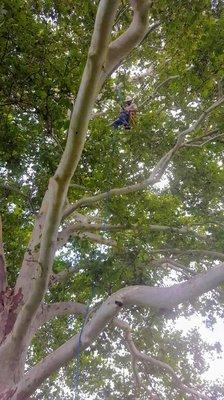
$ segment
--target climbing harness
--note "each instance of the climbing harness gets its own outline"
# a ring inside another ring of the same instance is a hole
[[[127,97],[124,102],[127,105],[121,105],[121,109],[120,113],[118,117],[111,125],[112,127],[116,129],[120,126],[124,126],[125,129],[131,129],[131,127],[135,125],[136,121],[137,107],[133,101],[132,97],[128,96]]]
[[[129,114],[130,121],[130,125],[135,126],[136,122],[136,111],[131,111]]]

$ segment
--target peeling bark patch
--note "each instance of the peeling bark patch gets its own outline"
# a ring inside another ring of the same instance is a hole
[[[0,292],[0,343],[2,343],[5,339],[7,335],[11,332],[16,320],[18,312],[18,308],[21,303],[23,298],[22,289],[20,288],[16,294],[15,294],[13,289],[8,287],[5,291]]]
[[[2,290],[0,293],[0,314],[4,309],[4,293]]]
[[[10,333],[14,325],[16,320],[17,314],[12,312],[9,312],[7,320],[6,319],[4,334],[4,338]]]
[[[40,268],[40,276],[43,276],[44,271],[43,266],[44,265],[40,262],[38,262],[38,264]]]
[[[22,290],[20,287],[18,291],[13,297],[13,309],[12,307],[13,311],[15,309],[17,309],[17,308],[21,302],[23,298]]]
[[[119,306],[120,307],[124,306],[123,305],[123,303],[121,301],[115,300],[115,304]]]
[[[23,391],[22,393],[18,392],[20,393],[16,396],[16,400],[23,400],[27,399],[26,395],[24,395]],[[28,397],[28,400],[30,400],[34,397],[30,398],[32,397]]]
[[[0,290],[3,289],[6,277],[5,270],[5,266],[4,259],[1,253],[0,256]]]
[[[15,393],[17,389],[15,387],[14,389],[10,389],[3,393],[0,393],[0,400],[10,400]]]

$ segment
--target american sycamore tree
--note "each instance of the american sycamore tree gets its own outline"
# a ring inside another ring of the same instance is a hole
[[[196,329],[185,332],[174,327],[179,317],[200,316],[211,332],[217,319],[223,317],[224,287],[223,183],[224,105],[224,17],[222,1],[134,0],[130,1],[108,0],[3,0],[0,7],[1,97],[0,190],[1,194],[0,261],[0,400],[51,399],[207,399],[224,399],[224,383],[206,381],[202,375],[208,368],[208,354],[215,356],[222,353],[220,342],[208,345]],[[112,128],[111,123],[117,118],[120,106],[128,94],[138,106],[137,120],[130,130]]]

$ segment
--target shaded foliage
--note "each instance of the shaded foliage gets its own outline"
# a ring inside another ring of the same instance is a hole
[[[96,110],[107,110],[103,116],[92,119],[85,148],[69,192],[69,202],[74,202],[83,196],[131,184],[147,177],[155,164],[174,144],[178,133],[197,119],[201,112],[223,93],[223,72],[224,15],[221,1],[212,9],[210,1],[186,1],[160,0],[153,5],[149,22],[160,21],[159,27],[150,34],[106,83],[96,105]],[[4,224],[4,244],[9,273],[9,284],[14,284],[41,199],[45,191],[49,177],[54,173],[64,145],[69,121],[66,113],[71,106],[71,95],[76,96],[83,70],[94,24],[97,1],[60,1],[22,0],[10,2],[5,0],[0,5],[0,46],[1,50],[0,75],[1,113],[0,132],[0,209]],[[223,107],[216,110],[190,139],[196,139],[212,129],[220,133],[220,138],[200,147],[182,148],[170,165],[161,186],[133,194],[112,198],[80,211],[111,224],[137,224],[141,229],[107,233],[102,233],[102,237],[112,237],[117,243],[116,248],[104,248],[85,239],[74,239],[58,254],[54,264],[54,273],[72,267],[78,270],[68,281],[51,289],[45,297],[48,302],[75,300],[82,302],[94,300],[99,303],[109,295],[124,286],[137,284],[160,285],[171,279],[169,269],[154,267],[153,262],[162,256],[152,252],[161,249],[209,249],[223,251],[223,137]],[[218,350],[203,342],[196,330],[187,334],[169,329],[168,321],[200,311],[207,325],[212,327],[216,317],[223,316],[223,293],[219,292],[174,310],[170,315],[134,308],[123,316],[136,328],[134,338],[141,349],[171,365],[186,381],[196,385],[200,383],[200,376],[206,369],[206,352]],[[93,346],[81,356],[80,388],[83,398],[104,399],[136,399],[130,365],[130,357],[124,347],[120,332],[109,327]],[[27,363],[30,367],[64,342],[80,329],[82,319],[59,317],[43,327],[34,338]],[[117,114],[117,101],[121,100],[113,87],[121,83],[119,96],[132,93],[140,108],[136,126],[130,132],[111,130],[110,124]],[[150,371],[150,385],[161,394],[161,399],[184,399],[183,395],[173,390],[170,378],[142,365],[139,372],[147,384]],[[74,362],[58,376],[53,376],[41,387],[37,398],[58,399],[65,393],[61,387],[60,379],[69,387],[73,386]],[[181,235],[171,230],[167,232],[150,232],[148,224],[165,225],[176,228],[186,225],[198,233],[212,235],[208,244],[190,235]],[[194,260],[194,266],[190,256],[181,254],[178,260],[197,273],[210,268],[212,260],[207,257]],[[114,37],[129,25],[132,13],[122,4],[113,31]],[[223,388],[217,385],[208,386],[207,390],[216,399],[223,398]],[[157,85],[175,74],[179,77],[158,89],[154,97],[150,98]],[[130,78],[148,68],[150,72],[144,78],[135,80]],[[183,280],[183,275],[177,273],[173,280]],[[140,389],[137,398],[144,399],[145,394]]]

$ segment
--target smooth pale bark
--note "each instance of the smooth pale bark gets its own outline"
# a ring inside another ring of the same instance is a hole
[[[124,225],[120,224],[116,225],[101,224],[97,223],[82,222],[80,223],[73,223],[67,226],[60,231],[58,235],[57,242],[57,249],[63,247],[68,241],[72,237],[77,236],[81,238],[87,238],[91,241],[111,246],[117,245],[115,240],[103,238],[102,236],[91,233],[96,231],[109,232],[114,232],[128,230],[139,231],[140,233],[143,228],[136,224],[132,225]],[[150,224],[145,227],[144,226],[144,230],[148,229],[149,231],[156,232],[166,232],[175,233],[183,235],[191,235],[195,237],[199,240],[205,241],[209,241],[210,237],[200,235],[186,226],[180,228],[162,225],[154,225]],[[87,220],[87,216],[85,219]]]
[[[91,242],[95,242],[100,244],[104,244],[109,246],[113,246],[117,243],[114,240],[105,238],[97,234],[92,233],[91,225],[87,224],[90,226],[89,230],[87,226],[84,228],[83,224],[76,224],[78,225],[71,224],[60,232],[59,232],[57,240],[57,249],[59,249],[65,245],[69,240],[72,237],[78,236],[77,237],[90,240]]]
[[[60,238],[65,232],[72,233],[76,231],[86,231],[84,230],[93,231],[106,231],[113,232],[125,230],[139,230],[143,229],[138,225],[137,224],[131,225],[132,224],[126,225],[119,224],[115,225],[95,223],[90,223],[84,222],[75,224],[73,223],[69,225],[60,232],[58,236]],[[174,227],[165,225],[153,224],[148,224],[144,229],[149,229],[149,231],[158,232],[162,231],[167,232],[172,232],[184,234],[190,234],[200,239],[204,240],[208,238],[208,237],[200,235],[187,226],[178,227]]]
[[[87,311],[87,307],[84,304],[76,302],[69,301],[67,302],[59,302],[41,306],[32,325],[31,332],[31,338],[37,330],[45,324],[55,317],[70,315],[85,315]]]
[[[61,183],[59,191],[71,178],[78,164],[85,143],[86,133],[91,111],[95,100],[98,93],[107,76],[114,70],[116,64],[118,65],[124,57],[128,55],[132,49],[140,43],[148,31],[148,13],[151,3],[150,1],[146,0],[132,2],[134,12],[133,16],[133,20],[129,28],[117,39],[109,45],[110,32],[112,28],[114,18],[119,2],[118,0],[111,2],[102,0],[99,7],[96,19],[94,31],[87,61],[79,91],[73,110],[71,118],[66,147],[56,172],[54,179]],[[23,265],[16,286],[17,290],[22,287],[25,301],[30,291],[33,280],[35,280],[39,270],[40,269],[36,259],[36,255],[31,254],[29,245],[29,252],[25,257]],[[34,248],[40,244],[36,241],[43,232],[35,232],[34,228]],[[64,187],[64,192],[68,189]],[[36,225],[38,231],[38,221]],[[53,193],[53,198],[56,194],[57,193]]]
[[[114,67],[115,60],[119,63],[121,59],[131,51],[141,40],[147,30],[148,20],[148,10],[151,3],[145,0],[133,2],[134,14],[132,23],[128,30],[127,35],[125,32],[109,46],[109,38],[119,1],[110,1],[102,0],[99,6],[93,35],[86,66],[83,75],[82,80],[71,118],[66,147],[54,177],[54,181],[50,187],[51,194],[50,199],[54,198],[58,195],[59,200],[57,214],[60,220],[60,213],[67,189],[67,185],[77,166],[82,152],[91,111],[96,97],[105,79],[111,72]],[[38,263],[32,247],[39,247],[39,240],[42,233],[38,231],[39,222],[37,221],[33,236],[30,242],[35,241],[34,246],[29,246],[29,251],[26,255],[24,261],[16,286],[17,290],[21,287],[24,295],[24,301],[26,301],[32,287],[32,283],[38,279],[38,274],[42,274],[42,270],[43,254]],[[50,256],[48,260],[49,265],[52,261]],[[48,221],[50,218],[50,212],[48,209]],[[55,217],[53,212],[51,220]],[[105,74],[106,68],[107,63],[107,71]],[[55,226],[59,225],[55,222]],[[108,46],[109,51],[107,56]]]
[[[96,201],[97,196],[97,200],[104,198],[105,196],[109,197],[111,193],[116,194],[128,193],[132,192],[136,190],[142,189],[150,183],[154,183],[158,181],[166,169],[170,161],[175,153],[177,152],[184,142],[186,136],[192,132],[203,122],[207,115],[217,107],[223,103],[224,99],[223,98],[216,102],[204,112],[201,115],[197,121],[190,127],[179,134],[176,145],[159,161],[148,179],[144,181],[139,184],[133,185],[129,187],[118,189],[114,189],[107,193],[98,195],[88,199],[87,204],[91,204],[91,203]],[[86,202],[86,198],[81,200],[83,206],[83,201]],[[23,333],[23,329],[21,329],[21,334]],[[50,225],[51,230],[53,225]],[[80,206],[80,203],[77,204]],[[45,246],[45,250],[47,249]],[[139,295],[138,300],[139,302]],[[54,197],[57,198],[57,196]],[[136,288],[135,291],[136,294]],[[93,334],[94,336],[94,331]]]
[[[86,65],[83,75],[80,87],[71,117],[66,147],[56,172],[55,177],[64,183],[70,179],[74,172],[79,162],[84,145],[89,121],[93,106],[100,89],[100,77],[104,69],[108,50],[110,36],[116,11],[119,4],[118,0],[111,1],[107,0],[101,0],[96,18],[94,31]]]
[[[30,289],[28,296],[16,320],[12,333],[8,336],[4,345],[4,355],[8,347],[8,359],[22,358],[22,355],[27,346],[27,336],[31,323],[47,289],[56,248],[57,236],[62,214],[62,210],[65,203],[69,184],[80,158],[83,148],[91,112],[93,105],[100,88],[99,85],[102,70],[104,66],[109,44],[110,36],[116,11],[119,4],[119,0],[101,0],[97,13],[89,52],[86,65],[73,111],[71,119],[66,147],[54,177],[50,179],[49,184],[47,198],[47,209],[40,240],[40,248],[36,265],[37,270],[33,283],[30,287],[30,276],[24,276],[22,271],[20,278],[23,274],[23,280]]]
[[[68,315],[85,315],[87,310],[86,306],[83,304],[70,301],[68,302],[53,303],[48,305],[41,305],[38,311],[30,329],[25,338],[26,340],[26,345],[29,346],[32,339],[38,329],[52,319],[56,317]],[[12,387],[18,383],[22,379],[23,375],[23,367],[25,360],[26,352],[20,357],[16,357],[16,353],[11,361],[10,352],[6,349],[3,343],[2,348],[2,357],[4,360],[4,368],[2,368],[0,375],[1,377],[0,384],[0,400],[1,398],[1,392],[5,392],[5,385],[7,385],[7,382],[11,382]],[[3,382],[1,382],[3,378]]]
[[[72,338],[47,357],[34,367],[31,371],[27,373],[24,380],[20,385],[17,394],[25,399],[34,392],[43,381],[67,362],[72,359],[77,352],[86,349],[99,335],[108,323],[120,312],[123,307],[127,307],[135,305],[155,308],[156,309],[170,309],[181,303],[195,298],[206,292],[215,288],[224,281],[224,263],[209,271],[191,278],[186,282],[168,287],[131,286],[120,290],[107,299],[98,310],[90,321],[84,327],[81,339],[81,345],[79,342],[79,334]],[[15,397],[12,399],[17,399],[20,397]]]
[[[41,238],[44,224],[46,216],[48,205],[48,190],[44,196],[40,210],[38,214],[35,219],[35,223],[27,249],[25,253],[21,268],[16,282],[15,291],[17,292],[22,289],[23,297],[23,302],[26,301],[32,289],[35,282],[36,277],[38,273],[38,263],[37,265]]]
[[[50,179],[48,191],[46,197],[46,206],[41,216],[43,224],[38,227],[38,219],[37,221],[27,254],[31,256],[30,260],[26,260],[16,285],[18,289],[22,288],[25,303],[21,310],[14,326],[13,330],[0,350],[0,357],[5,360],[6,367],[0,375],[0,392],[20,383],[20,392],[9,398],[23,399],[28,397],[43,380],[71,358],[74,352],[74,346],[77,352],[79,334],[58,349],[30,372],[24,383],[22,379],[24,367],[28,332],[48,286],[54,256],[56,251],[58,230],[60,223],[70,181],[80,159],[85,141],[88,124],[94,102],[104,80],[141,39],[146,34],[145,30],[150,2],[145,0],[133,0],[134,14],[131,26],[122,36],[114,41],[108,49],[109,40],[114,18],[119,1],[101,0],[98,10],[91,45],[77,98],[71,118],[66,147],[54,177]],[[155,288],[133,287],[122,290],[110,298],[103,305],[84,329],[82,340],[82,349],[86,348],[98,335],[109,321],[118,313],[122,305],[140,304],[149,306],[160,307],[163,300],[167,306],[169,296],[173,296],[173,305],[198,295],[210,289],[220,282],[220,275],[213,271],[209,284],[204,276],[194,281],[194,285],[189,286],[189,282],[186,290],[182,283],[182,296],[177,289],[167,292],[168,288]],[[134,185],[128,188],[121,188],[123,194],[142,189],[158,181],[166,169],[173,156],[183,144],[185,137],[193,131],[217,105],[212,105],[199,119],[194,125],[183,132],[179,135],[176,145],[158,162],[149,179],[142,183]]]
[[[116,241],[112,239],[103,238],[102,236],[86,231],[88,232],[78,233],[77,234],[77,235],[79,238],[88,239],[89,241],[108,246],[114,246],[116,245]]]
[[[30,242],[16,285],[17,290],[22,287],[25,301],[31,289],[40,268],[37,261],[39,251],[40,241],[44,243],[43,232],[43,227],[45,224],[46,213],[48,209],[48,219],[54,222],[55,215],[50,216],[50,211],[48,208],[48,204],[52,206],[52,199],[58,198],[57,208],[56,212],[60,219],[60,214],[65,201],[70,180],[73,175],[79,161],[85,141],[87,129],[92,108],[100,88],[99,83],[107,54],[110,36],[114,18],[119,2],[118,0],[112,2],[108,0],[102,0],[99,6],[90,48],[86,65],[71,118],[67,142],[63,155],[53,179],[51,179],[49,187],[49,192],[46,196],[46,198],[36,222]],[[58,223],[54,223],[56,231],[58,227]],[[38,250],[37,255],[34,249]]]
[[[133,10],[133,18],[131,23],[128,29],[120,36],[110,44],[103,78],[109,75],[119,66],[123,59],[127,57],[134,48],[139,45],[144,38],[148,32],[148,15],[152,0],[132,0],[131,3]]]
[[[2,228],[2,220],[0,215],[0,293],[5,291],[7,284],[6,263],[5,260],[3,245]]]
[[[140,1],[133,1],[134,13],[133,22],[127,34],[123,34],[121,39],[113,42],[107,57],[108,46],[114,18],[119,2],[118,0],[111,1],[107,0],[101,0],[98,8],[93,35],[86,65],[76,101],[72,113],[66,146],[60,162],[54,177],[50,179],[47,193],[44,199],[44,211],[38,215],[42,219],[42,223],[37,219],[31,239],[16,286],[17,290],[22,289],[25,303],[20,311],[12,332],[4,344],[4,348],[0,349],[0,355],[7,355],[9,360],[14,357],[14,365],[16,359],[24,359],[24,351],[30,326],[46,291],[50,277],[53,260],[56,249],[57,234],[62,214],[62,210],[65,203],[69,184],[81,156],[85,141],[88,124],[95,99],[105,78],[113,68],[112,64],[127,55],[141,40],[147,24],[149,2],[144,0]],[[20,362],[20,371],[24,370]],[[104,71],[107,64],[107,72]]]

